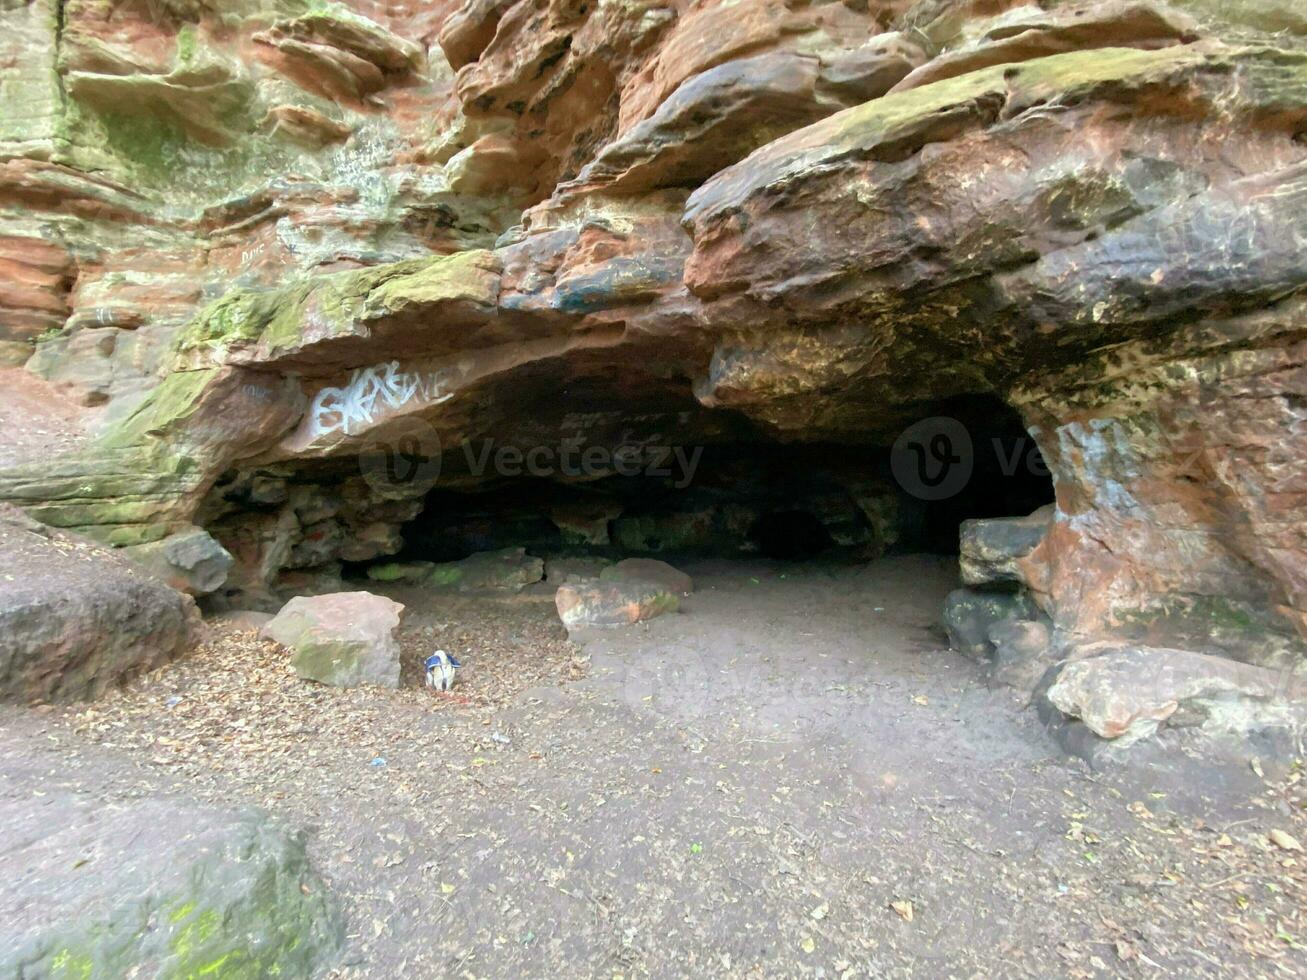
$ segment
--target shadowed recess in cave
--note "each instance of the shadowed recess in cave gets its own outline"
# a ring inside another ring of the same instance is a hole
[[[248,578],[247,593],[266,583],[278,591],[365,577],[378,562],[455,562],[477,553],[520,547],[535,556],[767,558],[781,560],[865,561],[885,554],[958,552],[959,526],[965,519],[1024,515],[1053,500],[1052,485],[1039,453],[1015,412],[995,399],[980,397],[928,404],[894,445],[786,444],[760,440],[709,445],[669,445],[670,439],[637,445],[589,446],[567,454],[549,446],[472,444],[445,450],[442,460],[421,456],[421,444],[397,437],[371,457],[350,458],[299,469],[276,467],[230,474],[210,494],[208,528],[238,556],[244,541],[259,540],[260,579]],[[266,538],[289,527],[286,547],[267,548]],[[227,601],[244,601],[239,578],[227,591]],[[478,459],[474,481],[469,483],[468,461]]]

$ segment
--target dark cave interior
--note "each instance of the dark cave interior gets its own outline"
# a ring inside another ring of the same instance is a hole
[[[535,557],[656,558],[758,558],[785,561],[857,562],[903,553],[957,554],[959,525],[964,519],[1024,515],[1053,500],[1053,487],[1038,450],[1016,413],[994,397],[971,398],[922,405],[915,422],[894,444],[785,444],[751,435],[680,445],[646,441],[585,444],[566,457],[558,448],[522,440],[447,447],[439,459],[415,453],[401,438],[387,443],[384,481],[361,455],[342,456],[313,463],[279,464],[229,472],[208,494],[198,518],[237,560],[225,593],[210,603],[237,605],[255,599],[268,606],[275,596],[329,591],[343,580],[360,581],[378,564],[455,562],[476,553],[518,547]],[[470,451],[486,465],[475,477],[464,467]],[[406,471],[414,479],[397,485],[392,478]]]
[[[916,464],[914,459],[894,460],[896,448],[840,445],[729,444],[647,451],[640,457],[640,473],[629,475],[518,476],[467,489],[447,489],[437,484],[424,498],[420,514],[404,526],[400,560],[454,561],[480,551],[522,546],[531,554],[685,557],[762,557],[783,560],[863,560],[887,553],[922,552],[956,554],[959,523],[968,518],[1023,515],[1053,500],[1052,484],[1036,446],[1013,411],[994,399],[973,399],[942,406],[935,417],[959,421],[970,437],[970,452],[955,446],[956,465],[971,473],[958,489],[938,499],[921,499],[911,478],[900,479],[900,465]]]

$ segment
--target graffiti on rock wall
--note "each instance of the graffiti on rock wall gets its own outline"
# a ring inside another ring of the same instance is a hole
[[[310,406],[308,421],[311,437],[316,437],[340,431],[350,435],[373,423],[378,413],[402,408],[416,401],[431,405],[439,404],[453,397],[453,393],[444,391],[447,379],[445,370],[426,372],[401,370],[398,360],[355,370],[345,386],[324,388],[317,393]]]

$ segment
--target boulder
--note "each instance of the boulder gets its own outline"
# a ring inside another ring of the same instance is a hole
[[[992,626],[1006,620],[1030,620],[1036,618],[1037,611],[1032,601],[1022,593],[988,592],[965,588],[952,591],[945,599],[944,622],[951,649],[980,659],[989,656],[995,649],[989,635]]]
[[[544,560],[527,555],[524,548],[518,547],[488,552],[479,552],[457,562],[445,563],[435,566],[428,580],[433,585],[463,592],[486,591],[520,591],[523,587],[541,581],[544,576]]]
[[[256,810],[228,811],[162,798],[107,806],[58,791],[0,801],[0,819],[6,829],[5,861],[0,869],[0,917],[5,923],[5,941],[0,944],[0,974],[16,977],[83,977],[314,976],[331,966],[343,942],[343,922],[335,902],[310,864],[302,836],[287,831]]]
[[[194,596],[206,595],[216,591],[224,585],[234,561],[232,555],[207,532],[198,527],[170,535],[159,541],[126,547],[122,550],[131,560],[175,589]]]
[[[990,672],[990,681],[1028,693],[1033,692],[1046,671],[1058,658],[1052,647],[1051,632],[1047,623],[1035,620],[1004,619],[990,626],[987,637],[994,650]]]
[[[612,565],[611,560],[603,558],[581,557],[557,557],[545,559],[545,580],[553,585],[572,584],[599,578],[605,569]]]
[[[660,560],[643,558],[628,558],[602,570],[599,577],[604,581],[635,585],[646,585],[678,595],[689,595],[693,590],[693,580],[689,575]]]
[[[159,581],[119,554],[76,536],[44,527],[13,508],[0,506],[0,671],[0,699],[30,701],[63,701],[92,698],[122,679],[151,669],[185,652],[200,621],[193,600]]]
[[[344,592],[332,594],[291,599],[262,630],[262,635],[292,650],[292,665],[300,677],[337,687],[352,687],[364,684],[398,687],[400,675],[400,648],[396,634],[404,606],[389,599],[364,592]]]
[[[970,586],[1026,582],[1016,562],[1029,556],[1045,537],[1054,509],[1053,505],[1048,505],[1025,517],[965,520],[960,526],[960,567],[963,584]]]
[[[1080,719],[1095,735],[1127,746],[1149,736],[1165,723],[1200,727],[1207,733],[1247,733],[1278,727],[1300,732],[1307,721],[1307,686],[1302,677],[1186,650],[1136,646],[1106,647],[1080,651],[1061,668],[1042,696],[1065,716]]]
[[[555,602],[560,618],[569,630],[586,627],[604,627],[629,625],[677,610],[680,606],[677,594],[663,587],[648,583],[591,581],[561,586],[556,593]]]
[[[366,574],[370,580],[381,582],[396,582],[417,583],[428,580],[436,567],[435,563],[422,561],[412,562],[391,562],[375,564],[368,567]]]

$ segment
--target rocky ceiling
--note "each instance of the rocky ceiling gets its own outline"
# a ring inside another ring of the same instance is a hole
[[[1156,637],[1235,635],[1224,651],[1302,655],[1307,619],[1307,23],[1296,0],[921,1],[421,0],[2,0],[0,27],[0,350],[96,414],[96,436],[70,453],[13,458],[0,473],[0,495],[42,520],[125,546],[159,541],[211,516],[215,485],[258,496],[260,474],[333,472],[383,552],[413,503],[344,473],[368,449],[417,434],[446,450],[480,437],[511,445],[768,442],[881,446],[952,398],[993,398],[1017,409],[1051,469],[1058,503],[1043,543],[1022,562],[1021,579],[1068,643],[1157,629]],[[304,523],[265,501],[287,550]],[[279,567],[264,549],[252,561],[256,579]]]

